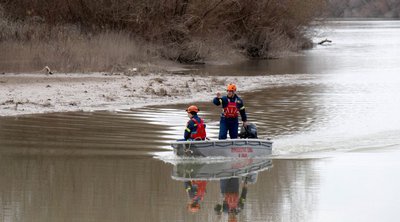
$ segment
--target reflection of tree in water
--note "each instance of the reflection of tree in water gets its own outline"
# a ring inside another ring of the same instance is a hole
[[[10,218],[17,218],[21,221],[39,222],[46,221],[63,221],[66,217],[70,221],[90,222],[95,221],[101,222],[112,221],[173,221],[173,218],[182,218],[184,213],[176,210],[180,205],[185,196],[181,195],[182,189],[182,184],[170,179],[171,168],[165,164],[147,157],[132,157],[77,155],[66,156],[60,155],[28,155],[20,154],[4,155],[0,152],[0,197],[3,209],[2,213]]]
[[[42,114],[29,116],[13,117],[0,118],[0,149],[3,145],[7,148],[28,148],[60,150],[66,149],[71,152],[78,152],[82,149],[93,150],[103,150],[116,152],[117,149],[131,151],[133,150],[150,152],[162,150],[156,146],[164,143],[165,139],[158,136],[167,129],[165,126],[154,124],[150,122],[134,116],[131,114],[142,114],[148,112],[135,111],[124,113],[96,112],[81,112],[59,113]]]

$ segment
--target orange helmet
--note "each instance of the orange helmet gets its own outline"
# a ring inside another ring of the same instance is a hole
[[[237,222],[238,221],[236,215],[232,214],[234,215],[229,215],[228,220],[228,222]]]
[[[188,211],[193,212],[191,213],[195,213],[199,211],[200,209],[200,205],[197,203],[189,203],[187,207],[188,207]]]
[[[230,83],[227,87],[227,91],[236,91],[237,90],[236,85],[231,83],[231,85]]]
[[[197,112],[195,113],[199,112],[199,110],[197,106],[192,105],[190,106],[185,110],[189,113],[192,112]]]

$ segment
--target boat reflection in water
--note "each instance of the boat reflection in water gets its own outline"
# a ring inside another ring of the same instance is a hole
[[[235,219],[238,214],[240,213],[244,206],[247,194],[248,185],[256,183],[258,174],[258,172],[268,169],[272,167],[272,163],[271,159],[253,159],[247,158],[245,159],[237,159],[206,161],[187,161],[174,163],[172,177],[174,180],[183,181],[189,200],[187,207],[190,212],[195,212],[199,211],[202,202],[206,193],[207,184],[211,181],[215,181],[219,182],[220,192],[221,196],[219,201],[214,206],[214,211],[218,214],[228,214],[229,219]]]
[[[227,179],[234,177],[242,177],[253,173],[257,173],[268,168],[272,167],[272,160],[268,158],[245,158],[223,159],[209,159],[202,158],[201,160],[197,160],[193,159],[186,159],[183,161],[178,161],[173,163],[174,167],[173,166],[172,178],[176,180],[180,180],[184,181],[189,180],[207,180],[205,181]]]

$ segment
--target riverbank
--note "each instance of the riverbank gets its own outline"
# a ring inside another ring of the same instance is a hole
[[[114,110],[135,108],[152,105],[178,103],[190,103],[209,100],[214,96],[216,92],[225,90],[225,85],[231,82],[236,83],[240,92],[258,89],[268,86],[272,87],[287,78],[292,78],[288,75],[247,77],[243,76],[233,77],[219,76],[215,77],[205,76],[197,76],[189,74],[175,74],[161,73],[157,74],[137,73],[131,70],[131,73],[119,73],[115,74],[103,73],[92,73],[88,74],[76,73],[58,73],[50,75],[40,74],[0,74],[0,116],[12,116],[41,113],[77,111]]]

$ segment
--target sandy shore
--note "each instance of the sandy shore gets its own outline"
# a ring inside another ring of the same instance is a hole
[[[105,73],[98,73],[84,74],[80,73],[68,74],[57,73],[52,75],[38,74],[0,74],[0,116],[10,116],[50,112],[83,111],[127,109],[159,104],[182,103],[189,103],[208,100],[219,91],[224,91],[226,83],[235,82],[241,92],[278,84],[286,76],[272,76],[232,77],[220,76],[216,77],[172,74],[143,74],[135,73],[128,75],[122,74],[112,75]]]

